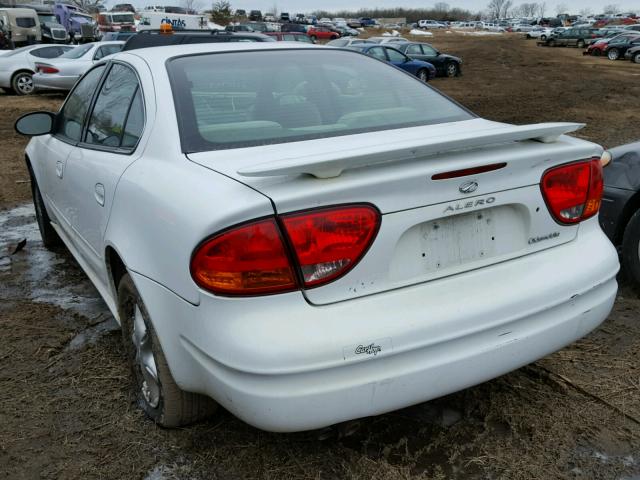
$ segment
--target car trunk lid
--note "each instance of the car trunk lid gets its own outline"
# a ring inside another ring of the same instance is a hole
[[[575,124],[550,124],[519,127],[475,119],[456,123],[241,149],[189,154],[191,160],[233,178],[266,195],[272,201],[277,214],[330,205],[361,203],[373,203],[382,213],[381,229],[367,254],[348,274],[327,285],[304,291],[311,304],[328,304],[461,273],[549,248],[573,240],[579,226],[561,226],[551,218],[540,191],[539,182],[545,170],[559,164],[600,155],[601,147],[560,134],[581,127]],[[490,166],[491,171],[447,177],[450,173]]]

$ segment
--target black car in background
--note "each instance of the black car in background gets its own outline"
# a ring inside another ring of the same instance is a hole
[[[636,46],[628,49],[625,54],[625,59],[635,62],[636,64],[640,64],[640,46]]]
[[[255,21],[259,22],[262,21],[263,18],[262,13],[260,10],[251,10],[249,16],[249,20],[251,21]]]
[[[640,284],[640,141],[608,150],[612,162],[604,170],[604,191],[599,216],[599,220],[603,230],[621,253],[621,262],[625,271],[638,287]]]
[[[628,50],[635,47],[640,46],[640,31],[638,35],[630,36],[625,35],[614,38],[609,42],[605,48],[604,53],[610,60],[617,60],[623,58]]]
[[[457,57],[439,52],[432,44],[413,42],[402,43],[394,44],[394,48],[398,49],[410,57],[419,60],[425,61],[432,64],[436,67],[437,76],[455,77],[461,75],[462,71],[461,67],[462,63],[461,59]]]

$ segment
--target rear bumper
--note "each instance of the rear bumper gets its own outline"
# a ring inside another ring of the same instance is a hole
[[[68,91],[72,89],[79,77],[78,75],[68,76],[63,76],[52,74],[47,74],[35,73],[33,77],[34,86],[36,90],[55,90]]]
[[[587,334],[608,316],[616,296],[618,262],[615,250],[593,219],[582,224],[576,241],[514,260],[424,284],[322,307],[310,306],[299,293],[247,299],[225,299],[202,293],[200,306],[193,306],[145,276],[133,274],[160,338],[174,378],[182,388],[209,395],[241,419],[257,427],[273,431],[295,431],[313,429],[359,417],[375,415],[432,399],[482,382],[522,366],[555,351]],[[360,349],[373,344],[374,349],[357,355]]]

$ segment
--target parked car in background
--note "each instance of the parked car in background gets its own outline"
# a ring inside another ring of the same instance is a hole
[[[378,44],[375,42],[371,41],[368,39],[360,39],[352,37],[347,37],[345,38],[341,38],[332,40],[327,43],[327,46],[340,47],[346,47],[351,45],[366,44]]]
[[[604,170],[604,187],[603,200],[599,217],[602,228],[614,245],[618,247],[621,254],[623,268],[638,287],[640,287],[640,141],[610,149],[606,154],[610,162]]]
[[[177,30],[169,34],[162,31],[145,30],[129,38],[121,51],[129,51],[144,48],[164,46],[197,44],[206,43],[252,42],[275,42],[275,39],[262,33],[246,32],[230,32],[222,30]]]
[[[409,42],[409,40],[403,37],[397,36],[393,36],[382,36],[370,37],[366,40],[380,44],[387,44],[391,43],[395,44],[398,43]]]
[[[405,42],[393,46],[395,48],[412,58],[417,60],[421,60],[430,63],[436,68],[437,76],[455,77],[461,75],[462,71],[462,60],[458,57],[442,53],[430,44],[415,42]]]
[[[242,24],[238,25],[228,25],[225,27],[225,31],[230,32],[253,32],[257,31],[253,29],[253,27],[247,24]]]
[[[616,60],[623,59],[628,49],[638,46],[640,46],[640,31],[637,35],[625,35],[617,37],[608,42],[605,47],[603,52],[609,60]]]
[[[264,35],[271,37],[278,41],[294,41],[306,43],[313,43],[309,36],[304,33],[298,32],[265,32]]]
[[[16,131],[32,136],[25,153],[39,229],[46,249],[65,244],[94,284],[122,329],[123,353],[131,367],[134,401],[121,394],[122,411],[134,403],[161,427],[178,427],[213,414],[216,403],[257,428],[283,432],[315,429],[420,403],[497,377],[559,350],[597,328],[610,313],[617,291],[618,257],[597,221],[602,187],[601,146],[564,134],[582,127],[571,123],[512,125],[479,118],[427,85],[382,62],[346,50],[302,45],[245,43],[171,46],[115,55],[110,62],[98,62],[75,86],[58,113],[35,112],[18,119]]]
[[[334,31],[330,28],[326,26],[320,25],[316,25],[309,28],[306,33],[314,43],[317,40],[332,40],[340,37],[340,34]]]
[[[535,27],[526,33],[525,36],[528,39],[539,39],[544,41],[553,33],[553,29],[549,27]]]
[[[258,22],[263,20],[262,14],[260,10],[251,10],[249,16],[249,20],[252,21],[258,21]]]
[[[416,23],[419,28],[428,29],[441,29],[448,28],[446,27],[448,26],[441,22],[433,20],[420,20]]]
[[[14,47],[19,47],[35,43],[41,43],[42,37],[40,22],[34,9],[26,8],[0,8],[0,22],[3,26],[4,35],[13,43]]]
[[[280,15],[280,21],[286,23],[291,21],[291,19],[289,13],[285,12],[282,12]]]
[[[49,5],[39,5],[19,4],[15,7],[22,8],[26,8],[35,10],[40,26],[41,31],[42,43],[68,43],[69,37],[64,27],[59,22],[53,12],[53,8]]]
[[[296,32],[306,34],[306,33],[308,29],[307,25],[296,23],[286,23],[281,25],[280,30],[280,31],[285,32]]]
[[[638,32],[640,32],[640,24],[636,24],[632,25],[628,25],[624,27],[624,30],[630,30]]]
[[[417,77],[425,83],[436,77],[436,69],[433,64],[420,60],[416,60],[411,58],[400,51],[390,46],[374,44],[353,44],[345,48],[360,52],[391,64]]]
[[[35,91],[44,90],[70,91],[78,79],[96,63],[103,58],[118,52],[123,48],[125,41],[112,41],[110,42],[95,42],[82,45],[65,53],[59,57],[49,60],[36,61],[35,68],[36,73],[32,76]]]
[[[340,35],[341,37],[348,36],[359,36],[360,32],[360,31],[348,27],[336,26],[335,25],[334,30],[337,31]]]
[[[275,22],[276,20],[276,18],[274,14],[270,13],[266,13],[265,15],[264,13],[263,20],[266,22]]]
[[[101,38],[101,42],[108,41],[122,41],[126,42],[128,39],[137,34],[137,32],[106,32]]]
[[[632,61],[637,64],[640,64],[640,47],[634,47],[628,49],[625,54],[625,59]]]
[[[589,45],[583,53],[585,55],[600,56],[605,54],[605,51],[609,43],[618,39],[618,37],[631,36],[639,36],[633,32],[628,33],[619,33],[616,35],[598,39]]]
[[[571,28],[561,32],[553,34],[545,40],[542,44],[550,47],[563,46],[571,46],[580,48],[584,48],[600,37],[597,29],[585,28]]]
[[[75,48],[74,46],[64,45],[31,45],[7,52],[5,55],[0,56],[0,87],[6,91],[20,95],[27,95],[34,92],[34,86],[32,77],[36,70],[36,62],[45,61],[49,59],[54,59]]]

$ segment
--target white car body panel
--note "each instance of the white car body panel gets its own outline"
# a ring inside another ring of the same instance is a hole
[[[59,73],[51,74],[36,73],[33,75],[34,85],[37,90],[60,90],[69,91],[81,76],[86,72],[101,59],[96,60],[95,57],[99,48],[111,45],[124,45],[125,41],[107,41],[103,42],[92,42],[92,47],[80,57],[76,59],[59,58],[57,59],[41,59],[38,63],[50,65],[59,70]]]
[[[503,124],[477,119],[461,122],[290,143],[184,155],[180,145],[176,111],[165,65],[166,59],[188,53],[293,48],[286,44],[255,44],[235,43],[151,48],[117,54],[112,58],[130,64],[138,71],[144,94],[146,121],[145,132],[133,155],[105,168],[110,159],[88,150],[61,152],[63,179],[50,164],[51,135],[33,138],[26,149],[53,222],[116,316],[116,297],[106,251],[112,249],[123,261],[143,299],[176,382],[185,390],[206,394],[252,425],[272,431],[306,430],[411,405],[479,383],[529,363],[580,338],[601,323],[609,313],[616,295],[617,254],[594,218],[570,227],[556,225],[544,204],[539,185],[542,173],[551,166],[600,155],[602,147],[564,135],[549,144],[531,140],[509,141],[347,169],[335,178],[322,179],[300,174],[247,177],[237,172],[264,163],[273,165],[295,156],[323,155],[421,138],[425,141],[442,136],[504,128]],[[382,213],[382,226],[374,243],[357,267],[335,282],[311,290],[248,298],[218,297],[199,288],[192,279],[188,267],[193,250],[204,239],[233,225],[278,213],[351,202],[372,202]],[[480,259],[478,246],[487,240],[473,234],[464,246],[471,254],[450,255],[440,271],[435,256],[416,262],[424,245],[446,244],[446,236],[429,240],[419,229],[437,222],[455,230],[452,218],[489,213],[498,225],[491,233],[498,239]],[[432,181],[432,174],[507,161],[507,167],[477,177],[478,189],[468,197],[458,191],[465,178]],[[105,186],[105,206],[97,207],[93,189],[97,182]],[[54,204],[56,187],[67,203],[66,210]],[[296,49],[323,47],[296,45]]]
[[[48,62],[55,59],[50,59],[37,57],[29,53],[34,50],[50,46],[59,46],[57,45],[49,45],[39,44],[26,47],[21,52],[9,55],[12,51],[0,51],[0,88],[7,88],[11,87],[11,80],[14,74],[19,71],[24,70],[31,72],[35,72],[35,62]],[[74,47],[61,46],[64,48],[72,48]]]

